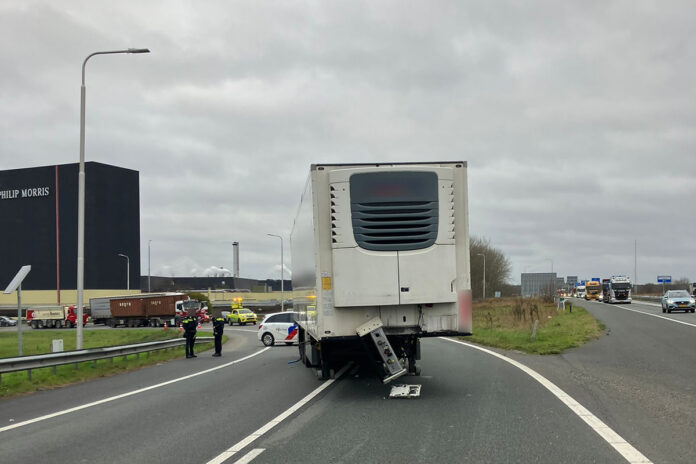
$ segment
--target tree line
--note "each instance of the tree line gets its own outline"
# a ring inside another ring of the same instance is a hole
[[[493,247],[490,243],[489,239],[473,236],[470,239],[470,269],[472,296],[475,300],[483,297],[483,281],[484,255],[485,257],[485,278],[486,298],[493,297],[496,291],[500,291],[502,296],[510,296],[519,293],[518,287],[509,284],[511,269],[511,264],[508,258],[500,250]]]

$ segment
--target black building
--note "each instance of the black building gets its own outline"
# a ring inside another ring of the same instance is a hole
[[[22,265],[30,264],[33,268],[22,285],[23,290],[77,289],[77,265],[78,173],[80,166],[76,163],[53,166],[0,171],[0,286],[8,284]],[[139,289],[140,274],[139,172],[95,162],[86,162],[84,289],[126,289],[126,261],[119,253],[130,257],[130,288]]]

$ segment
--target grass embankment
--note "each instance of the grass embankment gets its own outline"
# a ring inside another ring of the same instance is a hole
[[[462,339],[476,343],[509,350],[517,350],[532,354],[558,354],[567,349],[579,346],[590,340],[598,338],[606,327],[580,306],[573,306],[572,310],[558,311],[554,303],[546,303],[538,299],[509,299],[498,299],[474,304],[473,315],[473,335]],[[531,339],[534,320],[539,320],[536,337]]]
[[[110,359],[100,360],[95,363],[90,361],[78,363],[76,370],[74,363],[56,367],[55,375],[52,367],[33,369],[29,379],[26,371],[3,374],[0,383],[0,398],[47,389],[54,388],[95,378],[109,376],[177,358],[183,357],[185,353],[183,345],[179,347],[145,353]],[[84,330],[83,335],[83,348],[133,344],[182,337],[177,330],[113,329],[115,330]],[[75,330],[23,330],[22,336],[23,344],[23,355],[51,353],[52,339],[63,339],[64,351],[75,350]],[[17,336],[15,331],[0,333],[0,358],[17,356]],[[196,352],[211,349],[214,343],[196,344]],[[211,336],[213,334],[199,331],[199,336]],[[228,339],[223,336],[223,343]]]

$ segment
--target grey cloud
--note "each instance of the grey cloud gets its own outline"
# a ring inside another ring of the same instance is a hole
[[[310,162],[469,160],[471,233],[487,237],[511,258],[515,280],[523,269],[547,270],[553,258],[555,271],[586,276],[633,273],[633,239],[639,240],[638,277],[667,272],[695,279],[692,206],[696,186],[693,68],[696,51],[691,32],[696,13],[689,2],[673,2],[668,9],[658,2],[431,2],[418,4],[360,2],[308,3],[215,2],[184,3],[158,2],[14,2],[0,6],[0,52],[4,71],[0,76],[0,164],[5,168],[77,161],[80,64],[93,50],[140,46],[152,48],[150,56],[95,57],[87,69],[87,158],[139,170],[141,178],[142,269],[146,270],[147,240],[153,241],[153,270],[178,274],[231,263],[231,240],[242,243],[242,274],[262,278],[278,274],[278,245],[265,233],[282,233],[286,238],[286,263],[290,263],[289,233]],[[678,228],[667,224],[684,213]]]

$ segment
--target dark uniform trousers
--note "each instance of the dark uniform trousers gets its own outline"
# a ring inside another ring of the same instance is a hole
[[[186,339],[186,356],[187,358],[195,356],[194,353],[194,347],[196,335],[197,323],[195,319],[191,318],[187,318],[183,320],[182,325],[185,331],[184,335]]]
[[[217,317],[213,319],[213,329],[215,349],[215,355],[221,355],[222,343],[222,338],[224,330],[225,320],[221,317]]]

